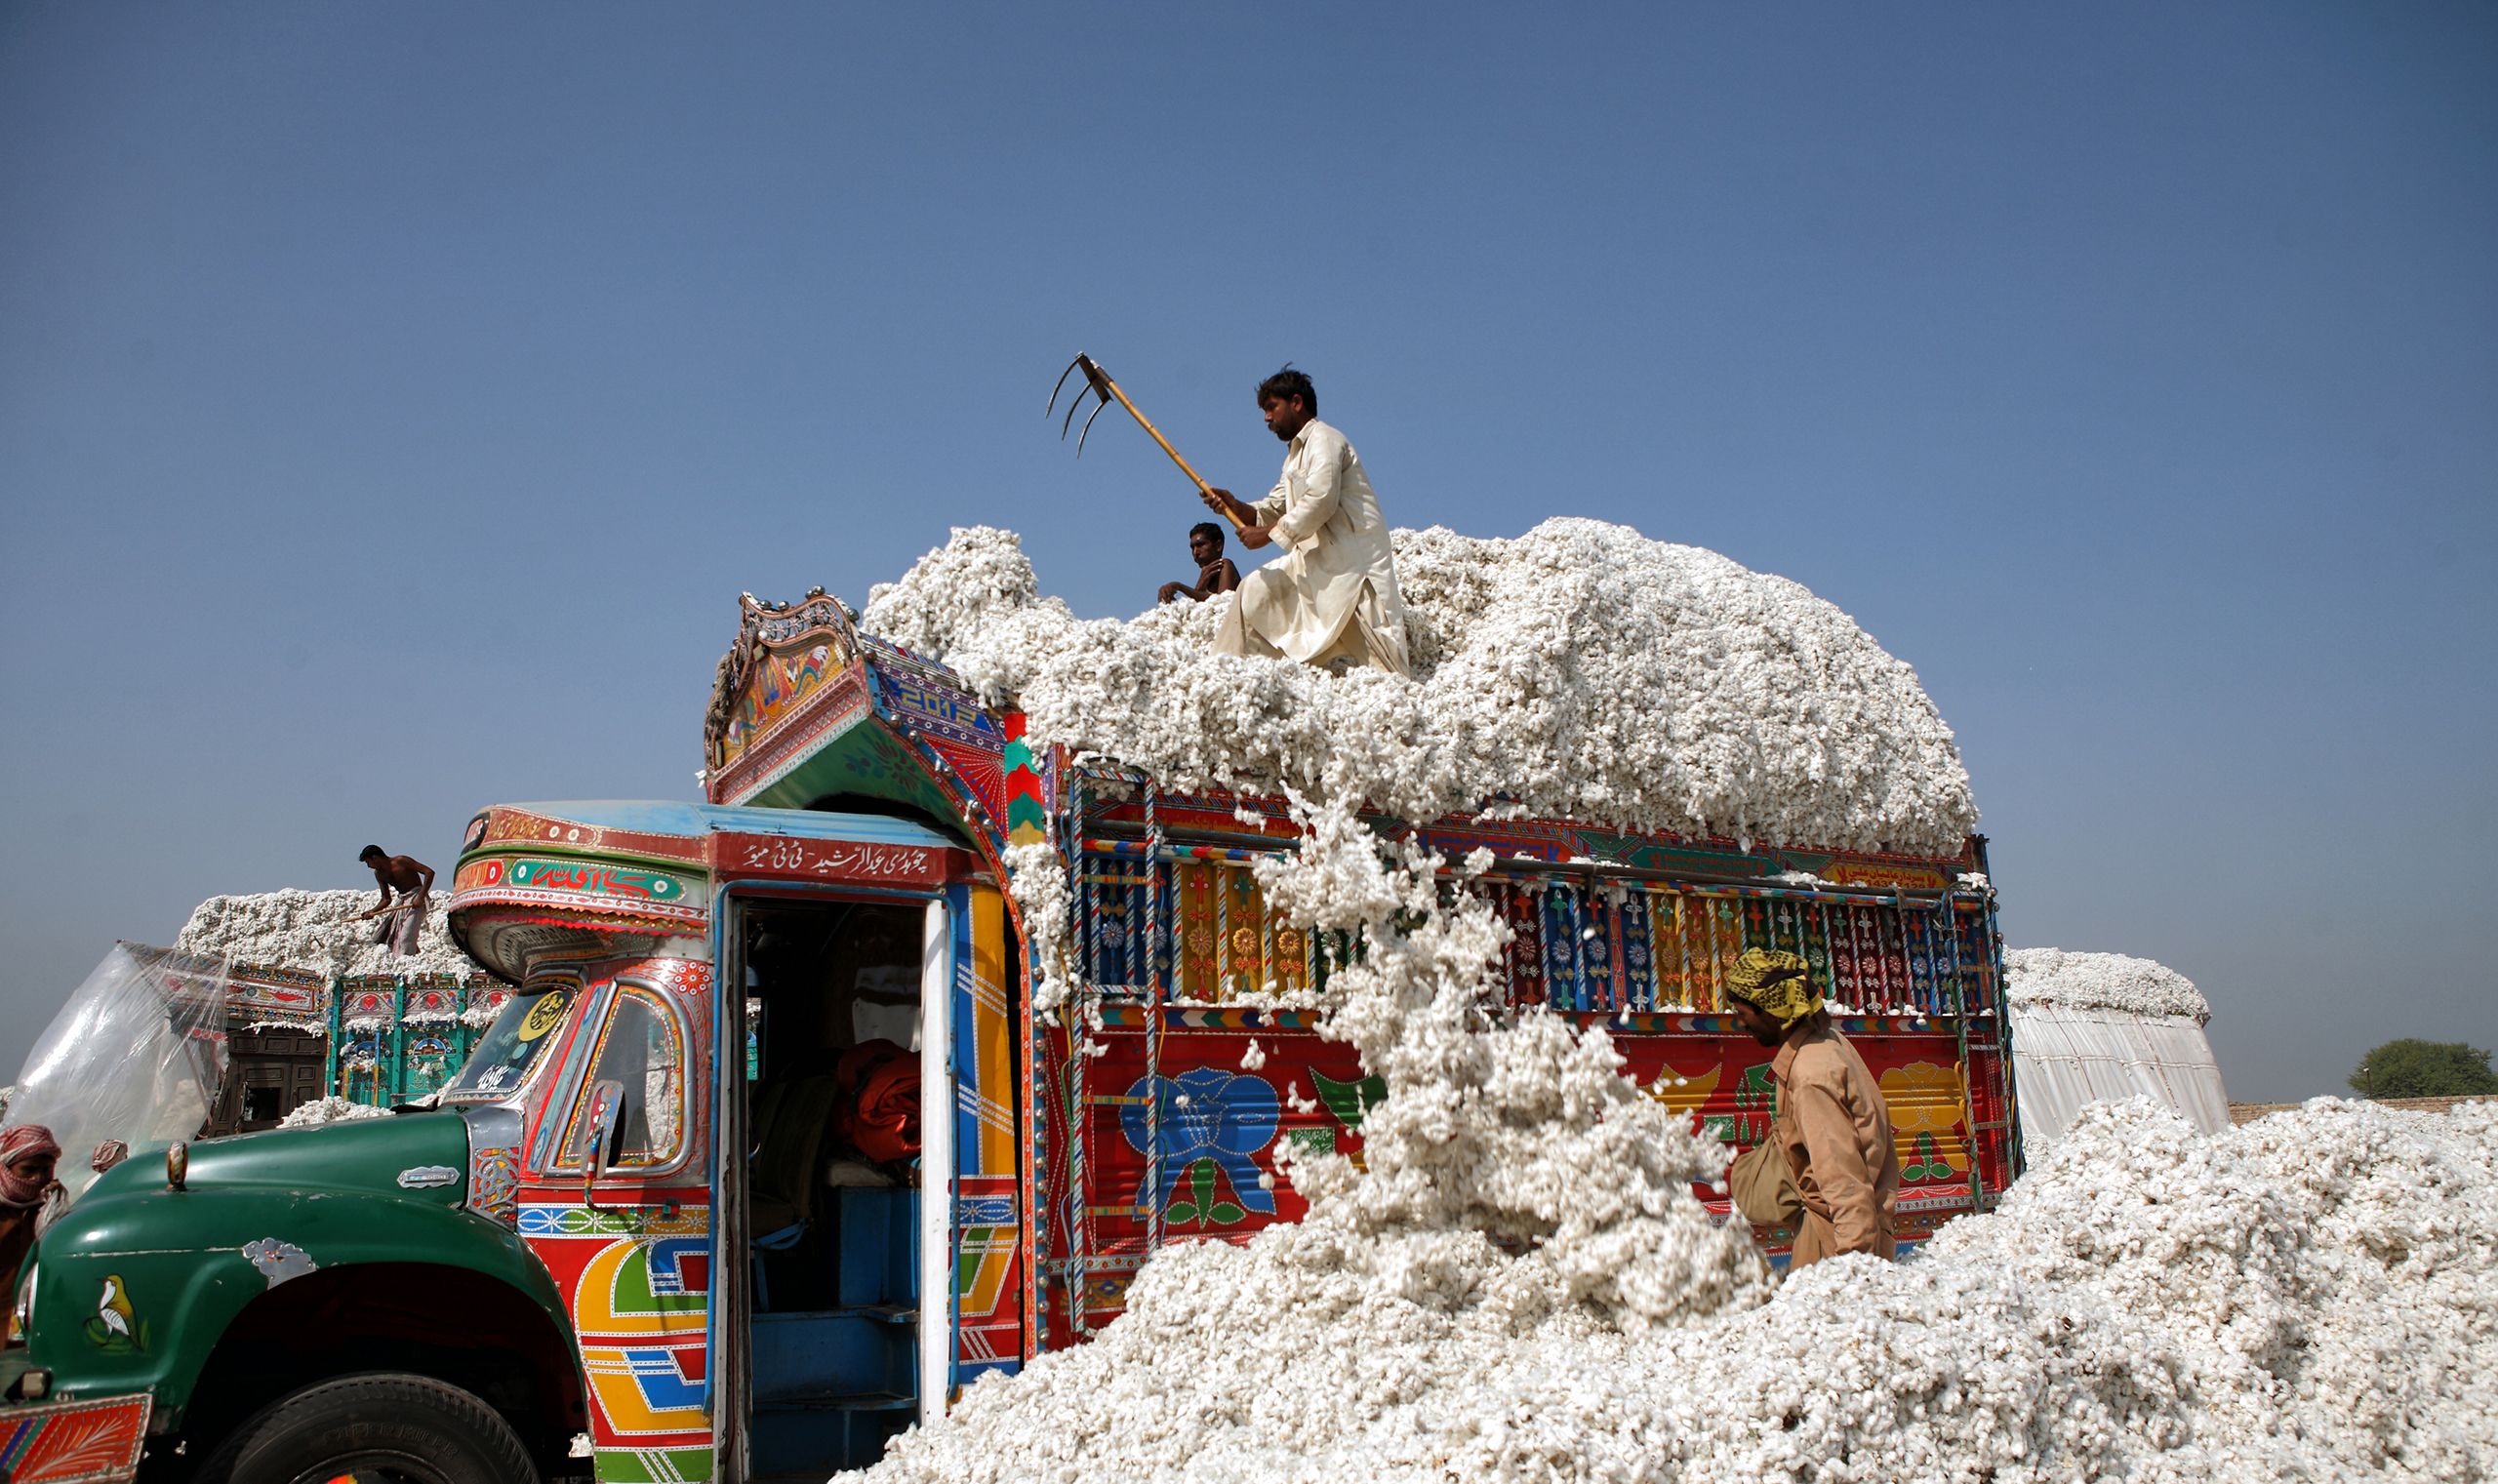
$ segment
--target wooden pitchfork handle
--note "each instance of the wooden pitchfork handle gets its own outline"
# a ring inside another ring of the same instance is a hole
[[[1236,530],[1248,530],[1248,526],[1158,430],[1115,382],[1102,366],[1087,355],[1079,353],[1072,366],[1082,369],[1092,389],[1107,402],[1114,398],[1131,416]]]

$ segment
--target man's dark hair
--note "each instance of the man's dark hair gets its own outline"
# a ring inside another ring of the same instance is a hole
[[[1288,362],[1282,369],[1269,376],[1259,383],[1257,395],[1261,407],[1269,400],[1287,401],[1297,396],[1301,398],[1307,411],[1314,417],[1319,407],[1311,380]]]
[[[360,853],[357,859],[361,862],[368,862],[378,858],[386,859],[388,855],[378,845],[368,845]]]
[[[1224,542],[1225,535],[1223,527],[1214,521],[1204,521],[1191,527],[1189,534],[1192,539],[1201,535],[1209,537],[1220,548]]]

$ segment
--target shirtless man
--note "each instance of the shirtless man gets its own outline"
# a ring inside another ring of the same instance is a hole
[[[1189,532],[1189,550],[1199,569],[1195,586],[1175,582],[1163,583],[1157,595],[1157,603],[1168,603],[1184,596],[1194,601],[1205,601],[1218,593],[1234,591],[1240,584],[1240,576],[1234,563],[1223,553],[1225,541],[1223,528],[1214,521],[1197,523]]]
[[[378,930],[372,942],[390,944],[398,956],[413,956],[419,952],[419,942],[435,875],[434,870],[410,857],[389,855],[377,845],[369,845],[360,853],[359,861],[373,869],[382,897],[377,906],[358,915],[360,919],[393,913],[393,917]],[[399,894],[399,903],[393,907],[393,889]]]
[[[1341,674],[1348,667],[1366,664],[1410,676],[1403,609],[1388,528],[1361,461],[1342,432],[1316,419],[1316,394],[1308,375],[1288,367],[1260,382],[1257,401],[1269,431],[1289,446],[1280,478],[1268,496],[1253,505],[1219,488],[1201,494],[1207,505],[1237,520],[1244,547],[1281,547],[1281,555],[1244,580],[1214,642],[1217,653],[1288,658]]]

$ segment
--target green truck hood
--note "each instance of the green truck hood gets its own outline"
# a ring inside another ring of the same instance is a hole
[[[431,1110],[334,1123],[301,1130],[278,1130],[201,1142],[189,1145],[188,1188],[195,1192],[237,1187],[381,1192],[441,1205],[457,1205],[464,1192],[468,1148],[466,1126],[457,1112]],[[81,1206],[124,1187],[105,1183],[130,1171],[132,1187],[164,1189],[165,1172],[160,1158],[152,1169],[132,1171],[141,1160],[136,1156],[99,1181]]]
[[[153,1391],[161,1410],[180,1413],[225,1326],[261,1294],[318,1273],[328,1282],[362,1264],[432,1264],[487,1274],[517,1290],[566,1335],[570,1320],[547,1273],[508,1226],[464,1209],[470,1135],[460,1112],[428,1111],[191,1143],[185,1189],[169,1190],[163,1150],[138,1153],[102,1177],[42,1235],[32,1262],[36,1287],[27,1338],[30,1361],[54,1371],[56,1397]]]

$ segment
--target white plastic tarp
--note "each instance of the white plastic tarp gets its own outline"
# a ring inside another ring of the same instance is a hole
[[[2192,1017],[2136,1015],[2114,1010],[2015,1003],[2011,1015],[2017,1096],[2024,1142],[2033,1158],[2065,1130],[2085,1103],[2146,1096],[2180,1114],[2205,1133],[2219,1133],[2230,1126],[2227,1095],[2217,1063],[2201,1026]]]

